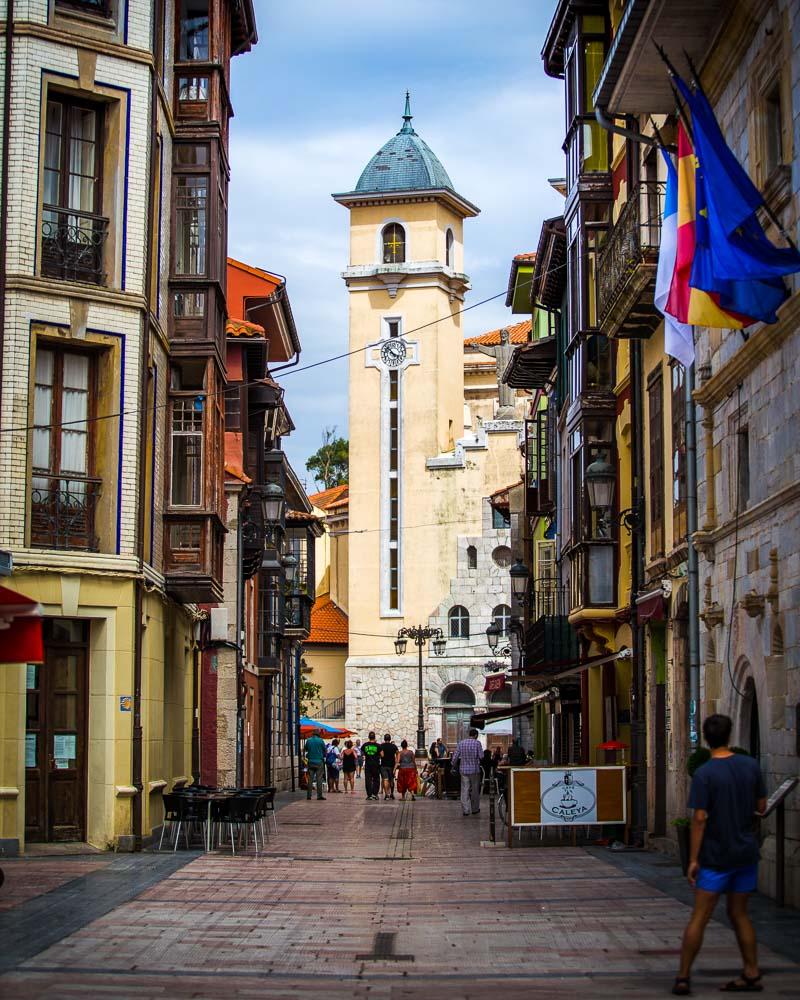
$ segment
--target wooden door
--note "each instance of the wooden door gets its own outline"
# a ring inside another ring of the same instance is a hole
[[[51,619],[44,623],[45,661],[44,665],[29,665],[27,669],[26,786],[26,839],[33,841],[85,840],[86,826],[88,665],[88,622]]]

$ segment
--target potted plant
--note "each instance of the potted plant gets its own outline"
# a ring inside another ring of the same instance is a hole
[[[679,817],[672,820],[672,825],[676,831],[681,865],[683,874],[686,875],[688,871],[690,844],[690,835],[691,821],[685,817]]]

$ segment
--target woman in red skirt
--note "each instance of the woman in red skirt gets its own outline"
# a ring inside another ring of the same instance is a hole
[[[416,759],[414,752],[408,748],[408,742],[404,739],[401,743],[401,749],[397,759],[396,772],[396,784],[397,790],[403,801],[406,797],[406,793],[410,792],[413,801],[418,788]]]

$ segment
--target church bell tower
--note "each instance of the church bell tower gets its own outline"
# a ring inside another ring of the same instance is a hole
[[[440,491],[439,475],[428,468],[427,461],[452,452],[464,429],[463,333],[460,312],[470,283],[464,271],[464,220],[478,215],[478,208],[457,193],[444,166],[413,127],[408,93],[401,128],[370,160],[352,191],[332,196],[350,212],[350,259],[343,276],[349,292],[349,371],[350,513],[349,567],[350,663],[397,666],[390,637],[402,626],[426,621],[448,585],[441,571],[435,523],[458,515],[443,509],[452,503],[452,490]]]

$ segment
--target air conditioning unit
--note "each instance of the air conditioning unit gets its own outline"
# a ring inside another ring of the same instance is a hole
[[[11,575],[13,568],[13,559],[11,551],[0,549],[0,576],[6,576]]]
[[[211,642],[228,640],[228,607],[215,607],[210,609],[209,616],[209,638]]]

